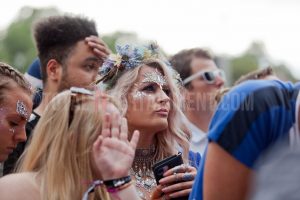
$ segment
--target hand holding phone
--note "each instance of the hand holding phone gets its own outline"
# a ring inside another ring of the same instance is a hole
[[[164,159],[154,164],[152,168],[154,173],[155,178],[158,186],[159,183],[159,180],[163,178],[164,177],[163,174],[168,170],[175,167],[180,165],[183,164],[182,155],[180,152],[176,155],[174,155],[170,157]]]

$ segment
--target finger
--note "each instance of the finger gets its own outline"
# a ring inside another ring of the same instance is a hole
[[[100,151],[100,147],[103,139],[103,136],[101,135],[99,135],[95,142],[93,144],[93,151],[94,155],[98,152]]]
[[[197,169],[187,164],[181,164],[183,165],[175,166],[175,167],[168,170],[162,175],[167,176],[174,174],[175,173],[179,173],[192,172],[196,170]]]
[[[93,50],[97,49],[98,50],[105,55],[108,56],[110,53],[107,48],[107,47],[104,46],[100,44],[92,42],[88,42],[88,44]]]
[[[93,36],[89,36],[85,38],[86,43],[87,42],[91,42],[98,43],[104,46],[106,46],[106,44],[100,37],[92,35]]]
[[[184,190],[178,191],[171,194],[169,194],[167,195],[171,198],[175,198],[189,196],[190,192],[191,194],[192,189],[186,189]]]
[[[110,126],[111,128],[111,115],[107,113],[104,116],[104,118],[102,124],[102,130],[101,135],[104,137],[102,138],[110,137],[111,135]]]
[[[120,136],[120,116],[116,113],[114,113],[113,116],[112,124],[111,133],[111,137],[119,138]]]
[[[93,48],[93,52],[97,55],[96,56],[102,59],[102,61],[103,62],[103,60],[105,60],[109,55],[109,54],[99,50],[97,48]],[[101,63],[102,66],[103,63],[102,63]]]
[[[165,193],[171,193],[181,190],[188,189],[192,188],[194,181],[190,181],[186,182],[182,182],[171,185],[168,186],[163,188],[162,191]]]
[[[139,140],[140,132],[137,130],[135,130],[132,136],[130,143],[131,147],[135,150],[137,146],[137,144]]]
[[[128,126],[126,118],[122,118],[121,121],[121,128],[120,139],[123,141],[128,141]]]
[[[151,200],[155,200],[160,198],[163,194],[162,189],[162,187],[163,186],[160,185],[156,186],[156,187],[153,191],[151,195]]]
[[[188,173],[177,173],[163,178],[158,182],[163,185],[172,184],[179,182],[182,182],[194,180],[195,176],[196,176],[196,172],[192,172]]]

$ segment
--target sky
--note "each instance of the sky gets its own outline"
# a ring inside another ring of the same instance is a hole
[[[21,7],[26,6],[30,6],[39,8],[53,6],[64,12],[83,15],[95,20],[100,34],[105,34],[120,30],[123,31],[136,32],[141,39],[150,40],[155,40],[168,54],[173,54],[183,49],[197,47],[203,47],[208,48],[216,54],[222,54],[234,56],[240,54],[249,46],[252,41],[260,41],[264,42],[268,53],[274,61],[284,63],[288,65],[296,77],[300,80],[300,58],[298,54],[300,50],[300,1],[296,0],[185,0],[87,0],[81,1],[71,0],[44,0],[40,1],[34,0],[10,0],[1,5],[0,20],[0,29],[3,29],[9,25],[16,16]]]

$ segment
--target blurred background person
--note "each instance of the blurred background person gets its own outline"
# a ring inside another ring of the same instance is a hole
[[[88,87],[96,78],[99,68],[103,62],[103,59],[110,53],[103,41],[99,38],[94,21],[89,20],[83,17],[71,16],[66,15],[64,16],[54,16],[42,19],[38,22],[36,24],[34,28],[34,37],[36,44],[41,67],[43,86],[43,95],[42,100],[38,107],[34,109],[26,126],[27,137],[29,138],[34,128],[43,114],[46,107],[53,97],[62,91],[68,89],[73,86],[84,87]],[[10,157],[4,164],[4,174],[11,173],[17,160],[22,153],[26,144],[22,142]]]
[[[191,143],[191,150],[198,152],[202,155],[207,144],[207,135],[206,135],[211,118],[215,110],[216,103],[214,98],[219,89],[223,87],[225,80],[224,72],[216,66],[212,56],[208,51],[200,48],[195,48],[193,49],[187,49],[179,52],[170,58],[170,63],[180,75],[183,81],[183,92],[185,101],[183,110],[186,117],[186,120],[188,127],[192,134]]]
[[[32,111],[32,105],[31,96],[33,92],[30,83],[25,79],[21,73],[7,64],[0,61],[0,163],[4,162],[16,147],[18,143],[26,141],[25,125]],[[2,174],[2,166],[0,172],[0,177]]]
[[[95,93],[81,88],[71,88],[71,91],[66,91],[54,97],[48,105],[37,126],[31,140],[22,157],[17,173],[5,176],[0,179],[0,188],[1,198],[6,199],[22,199],[26,200],[51,199],[69,199],[80,200],[88,189],[90,184],[96,180],[105,182],[94,188],[94,192],[89,195],[91,199],[100,199],[104,200],[113,199],[138,199],[136,191],[128,173],[133,160],[139,133],[134,131],[131,141],[127,141],[127,124],[126,120],[121,118],[117,105],[109,96]],[[114,181],[119,183],[114,185]]]

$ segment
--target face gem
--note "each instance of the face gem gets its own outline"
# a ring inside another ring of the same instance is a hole
[[[19,114],[23,117],[27,119],[28,119],[28,113],[27,109],[25,105],[22,101],[18,100],[17,103],[16,113],[17,112]]]

